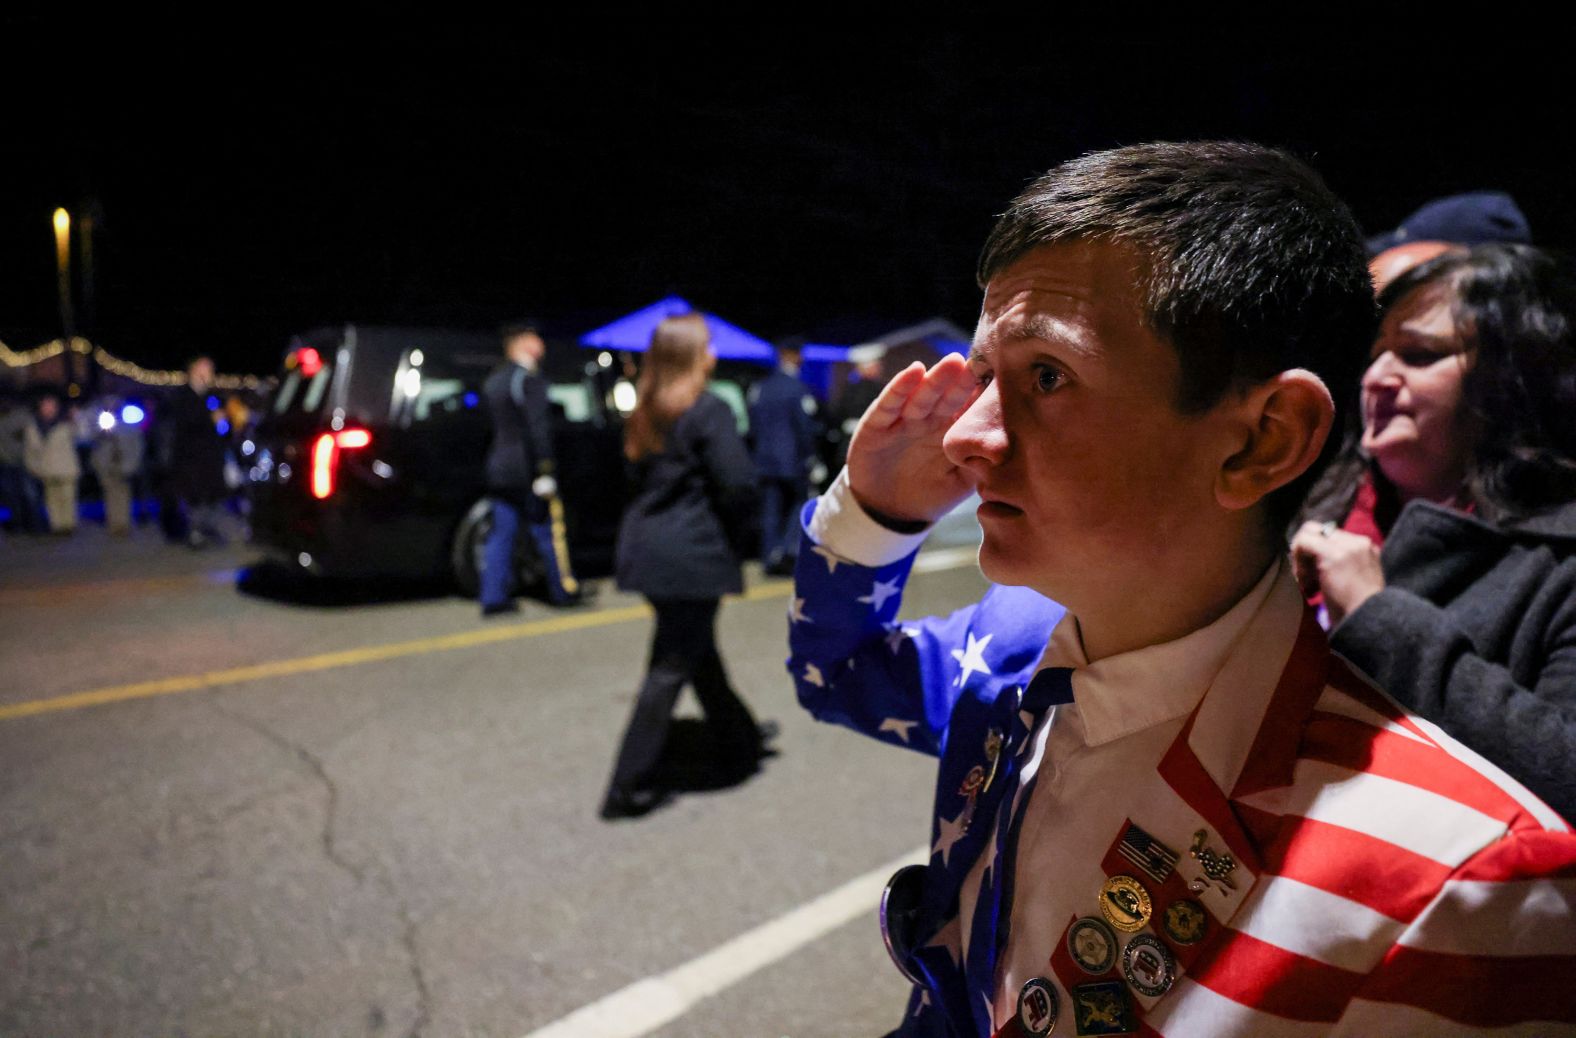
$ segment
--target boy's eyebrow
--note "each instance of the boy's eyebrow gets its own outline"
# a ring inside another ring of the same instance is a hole
[[[1002,338],[1007,342],[1041,342],[1054,343],[1067,349],[1076,356],[1084,358],[1091,357],[1099,353],[1099,349],[1088,341],[1088,336],[1078,326],[1044,313],[1033,313],[1014,323]],[[973,342],[967,359],[972,361],[985,353],[977,337]]]

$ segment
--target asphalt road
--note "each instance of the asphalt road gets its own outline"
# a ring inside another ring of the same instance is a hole
[[[779,753],[745,784],[689,791],[646,819],[608,825],[594,815],[645,658],[651,623],[637,600],[606,589],[593,606],[558,613],[536,605],[502,622],[479,620],[473,603],[444,595],[321,596],[286,587],[257,595],[236,588],[246,550],[194,553],[160,544],[151,529],[117,542],[90,528],[71,541],[0,540],[0,1035],[405,1035],[521,1038],[558,1023],[556,1034],[588,1033],[596,1011],[633,1033],[679,1036],[850,1036],[883,1034],[898,1022],[907,988],[885,957],[865,891],[829,915],[819,898],[921,846],[928,832],[930,761],[815,722],[798,708],[782,667],[787,584],[752,576],[747,594],[724,604],[719,636],[735,685],[760,716],[780,722]],[[956,608],[984,586],[963,549],[912,580],[905,617]]]

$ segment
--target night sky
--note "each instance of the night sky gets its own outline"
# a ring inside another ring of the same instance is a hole
[[[698,23],[681,30],[608,25],[550,29],[536,24],[390,22],[380,14],[362,24],[139,22],[83,28],[6,15],[0,222],[0,341],[22,350],[59,334],[50,215],[56,205],[97,214],[95,297],[78,325],[103,347],[147,366],[173,366],[203,350],[228,370],[271,371],[290,332],[344,320],[485,327],[530,314],[565,339],[673,291],[760,334],[837,341],[940,314],[970,327],[979,301],[971,266],[992,217],[1033,174],[1084,150],[1154,139],[1237,137],[1288,147],[1318,167],[1370,231],[1385,230],[1430,196],[1493,187],[1517,196],[1541,244],[1576,244],[1576,210],[1567,187],[1576,161],[1569,54],[1462,54],[1312,40],[1301,53],[1190,48],[1173,41],[1099,41],[1018,25],[992,30],[911,26],[863,36],[831,24],[736,31]]]

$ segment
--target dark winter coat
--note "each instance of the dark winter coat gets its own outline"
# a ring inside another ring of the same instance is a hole
[[[225,442],[218,430],[206,403],[206,397],[188,388],[175,390],[165,403],[164,420],[170,423],[170,444],[169,475],[171,489],[176,496],[189,503],[206,504],[223,500],[230,493],[224,477],[225,457]]]
[[[743,591],[739,561],[745,554],[755,502],[756,473],[728,404],[709,393],[703,393],[669,430],[663,450],[646,456],[633,466],[634,496],[622,520],[618,539],[616,571],[618,587],[657,599],[707,600]]]
[[[1408,504],[1385,539],[1380,558],[1387,586],[1349,615],[1331,635],[1331,645],[1405,706],[1431,720],[1519,780],[1567,819],[1576,818],[1576,502],[1519,522],[1497,524],[1425,501]]]

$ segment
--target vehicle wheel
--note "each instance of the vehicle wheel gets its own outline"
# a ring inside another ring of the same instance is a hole
[[[471,599],[479,595],[484,546],[492,525],[492,510],[490,501],[484,498],[477,501],[460,520],[452,541],[450,557],[452,577],[461,594]]]
[[[453,581],[463,596],[473,598],[479,596],[481,572],[483,568],[485,544],[492,527],[492,507],[489,499],[483,498],[474,503],[458,525],[451,546],[450,561]],[[545,567],[530,544],[530,538],[523,535],[517,538],[513,559],[515,574],[514,589],[516,593],[545,586],[546,574]]]

